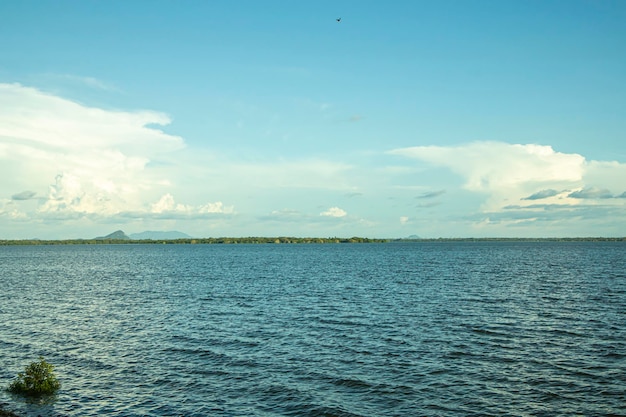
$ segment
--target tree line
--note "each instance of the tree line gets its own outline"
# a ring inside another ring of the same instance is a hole
[[[415,242],[543,242],[570,242],[593,241],[626,241],[626,237],[581,237],[559,238],[440,238],[390,239],[355,237],[346,238],[332,237],[322,238],[300,237],[213,237],[209,238],[189,238],[165,240],[135,239],[81,239],[47,240],[32,239],[18,240],[0,240],[0,246],[23,245],[88,245],[111,244],[297,244],[364,243]]]
[[[382,243],[390,241],[389,239],[377,239],[360,237],[342,238],[337,237],[319,238],[287,237],[217,237],[215,238],[189,238],[165,240],[131,239],[82,239],[48,240],[31,239],[23,240],[0,240],[0,245],[71,245],[75,244],[86,245],[109,244],[312,244],[341,243]]]

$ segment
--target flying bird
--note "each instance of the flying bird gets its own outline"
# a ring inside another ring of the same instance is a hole
[[[341,22],[341,17],[340,17],[336,19],[337,22]]]

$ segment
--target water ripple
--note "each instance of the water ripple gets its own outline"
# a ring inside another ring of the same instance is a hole
[[[28,402],[2,391],[0,401],[27,416],[320,416],[619,415],[623,410],[626,381],[626,255],[624,243],[543,243],[448,243],[368,245],[284,245],[190,246],[168,245],[17,247],[0,247],[0,262],[3,266],[3,291],[0,295],[0,384],[5,384],[29,361],[42,354],[55,365],[64,386],[57,396],[44,403]]]

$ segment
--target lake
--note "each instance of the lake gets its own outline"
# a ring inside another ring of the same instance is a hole
[[[626,242],[541,242],[430,242],[369,244],[111,245],[0,246],[0,386],[6,386],[27,364],[41,356],[54,365],[63,387],[55,397],[35,402],[0,391],[0,404],[25,416],[554,416],[605,416],[626,414]]]

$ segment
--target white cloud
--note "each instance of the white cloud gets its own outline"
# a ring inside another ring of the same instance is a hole
[[[321,158],[264,158],[262,154],[227,156],[202,148],[187,149],[183,140],[156,127],[171,122],[166,114],[149,111],[112,111],[91,107],[18,84],[0,84],[0,209],[0,230],[18,231],[30,238],[40,225],[57,225],[59,231],[104,224],[134,225],[136,231],[156,229],[165,223],[170,230],[181,220],[181,228],[198,235],[214,232],[240,234],[256,233],[378,235],[400,233],[408,224],[433,230],[432,235],[447,227],[452,234],[472,223],[488,227],[577,219],[603,219],[602,213],[624,217],[626,200],[626,164],[612,161],[587,161],[582,155],[557,152],[549,146],[480,142],[451,147],[423,146],[391,150],[384,156],[371,152],[353,152],[347,155],[334,155],[332,160]],[[388,154],[413,158],[391,167]],[[64,220],[73,221],[70,229]]]
[[[345,217],[347,214],[347,212],[338,207],[332,207],[327,210],[323,212],[320,213],[320,216],[332,217],[337,218]]]
[[[103,110],[86,106],[31,88],[16,84],[0,84],[0,158],[5,173],[0,179],[0,189],[10,193],[15,200],[23,201],[38,195],[45,201],[31,215],[36,216],[74,217],[82,215],[105,216],[127,211],[149,211],[145,204],[146,196],[158,192],[169,180],[163,170],[146,168],[150,161],[170,158],[172,153],[184,147],[182,139],[151,127],[169,123],[169,118],[162,113],[147,111],[131,112]]]
[[[587,163],[585,167],[584,177],[586,186],[589,187],[606,188],[616,194],[620,194],[626,190],[626,164],[615,161],[594,161],[592,160]]]
[[[202,206],[196,206],[180,204],[175,202],[174,197],[168,193],[161,197],[158,201],[151,206],[151,213],[156,214],[172,214],[185,215],[194,217],[205,214],[233,214],[235,209],[231,206],[226,206],[220,201],[212,203],[208,203]]]
[[[26,218],[26,214],[20,211],[14,201],[8,200],[0,200],[0,217],[6,217],[12,220],[21,220]]]
[[[557,152],[552,147],[533,144],[510,144],[499,142],[477,142],[453,147],[435,146],[424,146],[396,149],[387,153],[407,157],[426,162],[436,167],[445,167],[458,174],[464,179],[464,188],[472,192],[486,195],[479,212],[487,214],[491,220],[482,224],[494,224],[493,219],[507,219],[511,224],[552,217],[549,213],[556,213],[557,206],[574,214],[566,217],[578,216],[592,217],[591,211],[595,211],[600,218],[602,213],[615,213],[615,208],[625,203],[617,197],[626,187],[626,164],[602,161],[587,161],[582,155]],[[559,210],[558,216],[564,217],[564,212]],[[541,199],[541,205],[534,204]],[[514,206],[515,212],[510,211]]]
[[[180,137],[166,133],[154,126],[167,124],[171,121],[166,114],[150,111],[112,111],[88,106],[19,84],[0,84],[0,162],[4,175],[0,176],[0,189],[11,203],[5,203],[0,214],[4,222],[21,212],[29,220],[81,220],[80,227],[91,222],[142,222],[152,219],[151,227],[158,227],[155,222],[162,220],[216,219],[237,216],[243,222],[230,201],[243,204],[251,222],[264,210],[276,210],[287,189],[291,200],[298,194],[297,209],[302,213],[309,212],[319,205],[324,194],[334,190],[344,193],[355,189],[349,177],[356,167],[348,164],[316,158],[304,159],[244,159],[215,154],[204,148],[188,149]],[[328,218],[346,216],[345,211],[334,207],[322,216]],[[320,221],[320,217],[304,215],[299,221],[313,224]],[[221,197],[206,201],[205,195]]]
[[[550,146],[510,144],[499,142],[477,142],[456,147],[426,146],[413,147],[391,150],[390,154],[405,156],[425,161],[438,166],[444,166],[463,176],[466,180],[465,187],[470,191],[491,192],[507,187],[517,187],[524,184],[533,183],[576,183],[582,179],[585,159],[580,155],[555,152]]]
[[[209,203],[205,205],[200,207],[198,211],[203,214],[206,213],[211,213],[230,214],[234,213],[234,207],[230,206],[226,206],[220,201],[213,203]]]
[[[105,110],[86,106],[48,94],[36,89],[15,84],[0,84],[0,136],[8,143],[17,143],[27,146],[36,144],[49,151],[60,151],[69,146],[73,151],[97,148],[115,149],[121,146],[125,151],[136,151],[145,152],[145,146],[151,146],[151,152],[168,151],[182,147],[183,143],[181,138],[167,134],[157,129],[145,127],[149,125],[166,125],[170,123],[169,117],[162,113],[147,111],[129,112]]]
[[[162,196],[158,202],[152,204],[151,213],[158,213],[169,212],[173,211],[184,212],[188,211],[187,207],[181,204],[176,204],[172,195],[168,193]]]

